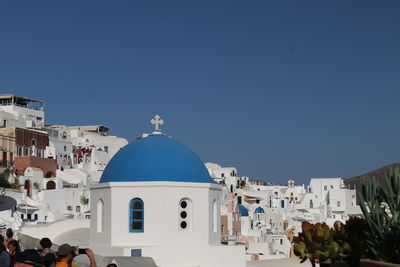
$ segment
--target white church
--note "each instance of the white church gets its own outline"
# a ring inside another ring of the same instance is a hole
[[[90,246],[98,254],[104,256],[137,256],[152,257],[158,266],[165,267],[193,266],[216,267],[228,266],[233,267],[245,267],[245,248],[241,246],[231,246],[221,245],[221,224],[220,219],[221,191],[222,187],[213,181],[200,158],[190,149],[175,139],[161,132],[158,126],[164,122],[157,116],[151,122],[156,125],[156,131],[137,140],[124,147],[115,155],[107,166],[98,184],[92,185],[90,189],[92,213],[90,235]]]

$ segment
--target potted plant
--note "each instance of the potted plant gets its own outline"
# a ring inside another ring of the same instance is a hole
[[[347,243],[349,243],[351,247],[351,251],[350,256],[346,259],[350,264],[352,266],[360,266],[360,259],[365,258],[368,252],[365,240],[366,240],[366,232],[370,228],[365,218],[355,217],[350,217],[344,225],[344,230],[345,234],[344,239]],[[339,237],[336,238],[339,239]]]
[[[368,257],[373,260],[376,260],[375,266],[390,266],[381,262],[393,263],[400,267],[400,260],[400,174],[398,166],[396,169],[391,169],[385,175],[385,179],[387,187],[386,192],[378,186],[378,182],[374,179],[367,180],[363,183],[360,198],[361,201],[360,205],[369,227],[367,231],[365,231],[366,237],[365,241],[368,252]],[[362,260],[361,263],[362,266],[372,266],[373,262]]]
[[[333,226],[333,240],[343,247],[350,247],[350,251],[349,249],[343,260],[347,262],[351,266],[360,266],[360,259],[366,257],[367,253],[366,242],[366,232],[369,227],[367,222],[364,218],[356,217],[350,217],[344,225],[341,221],[336,221]]]
[[[80,198],[80,203],[83,205],[87,205],[89,202],[89,198],[86,197],[85,194],[82,194]]]
[[[338,237],[342,234],[342,230],[344,231],[343,225],[337,225],[335,230],[331,229],[324,223],[320,223],[312,224],[306,221],[302,223],[302,231],[298,237],[294,237],[294,254],[300,258],[302,263],[308,259],[311,262],[312,266],[316,266],[317,261],[322,266],[350,266],[343,260],[350,255],[351,249],[350,245],[343,239],[341,240],[335,240],[334,237]]]

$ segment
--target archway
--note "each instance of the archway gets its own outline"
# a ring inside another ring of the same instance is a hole
[[[56,189],[56,183],[53,181],[48,181],[46,184],[46,190],[52,190]]]

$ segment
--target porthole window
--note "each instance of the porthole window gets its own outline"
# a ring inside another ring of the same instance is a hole
[[[184,221],[182,221],[180,225],[182,229],[185,229],[187,227],[187,223]]]
[[[187,201],[183,200],[182,200],[180,205],[182,209],[185,209],[187,206]]]
[[[189,231],[191,230],[192,220],[191,216],[192,214],[192,203],[190,199],[184,198],[185,199],[181,199],[179,203],[179,214],[178,212],[179,218],[178,216],[179,222],[179,229],[182,231]]]

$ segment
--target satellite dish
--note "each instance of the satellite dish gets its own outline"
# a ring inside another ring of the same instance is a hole
[[[13,198],[8,196],[0,195],[0,211],[10,210],[11,209],[17,206],[17,201]]]

